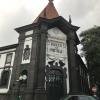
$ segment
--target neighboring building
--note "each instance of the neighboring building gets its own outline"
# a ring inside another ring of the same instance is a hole
[[[0,100],[52,100],[57,100],[64,96],[68,94],[88,94],[88,76],[87,69],[84,64],[80,57],[77,53],[77,46],[80,42],[77,36],[76,31],[80,28],[71,24],[71,19],[69,19],[69,22],[59,15],[54,6],[53,2],[50,0],[48,4],[40,14],[34,21],[32,24],[20,27],[15,29],[19,34],[19,39],[18,44],[16,44],[4,47],[0,47],[0,78],[1,76],[0,83]]]
[[[18,45],[19,44],[15,44],[13,45],[6,46],[4,47],[0,47],[0,98],[2,100],[1,98],[3,98],[1,95],[3,94],[5,96],[4,94],[7,94],[9,90],[10,86],[11,79],[13,66],[14,62],[15,55],[16,49],[16,48]]]

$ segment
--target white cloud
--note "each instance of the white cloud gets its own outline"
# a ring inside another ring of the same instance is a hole
[[[7,13],[16,12],[16,10],[17,10],[21,7],[21,3],[20,0],[0,0],[0,12],[1,10],[3,14],[3,12]]]
[[[18,34],[13,30],[17,27],[19,27],[28,24],[32,23],[33,21],[43,9],[47,4],[48,2],[48,0],[0,0],[0,46],[16,43],[17,42]],[[100,25],[100,20],[99,22],[100,16],[100,0],[86,0],[88,1],[82,0],[54,0],[55,7],[56,7],[60,15],[67,19],[70,14],[72,17],[72,23],[81,27],[78,33],[83,30],[92,27],[94,25]]]

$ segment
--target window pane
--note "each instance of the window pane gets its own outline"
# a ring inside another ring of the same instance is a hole
[[[8,55],[7,53],[6,62],[5,64],[10,64],[12,59],[12,53],[9,53]]]
[[[0,76],[1,76],[0,79],[0,87],[5,88],[9,87],[8,86],[8,83],[10,74],[10,70],[7,69],[7,70],[2,69],[1,75]]]

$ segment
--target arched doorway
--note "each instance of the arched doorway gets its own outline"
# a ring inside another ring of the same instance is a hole
[[[47,84],[46,82],[47,86],[46,84],[47,88],[48,94],[47,96],[48,100],[59,100],[62,96],[63,98],[64,93],[63,82],[63,74],[61,70],[57,69],[49,69],[48,73],[46,79],[47,77]]]

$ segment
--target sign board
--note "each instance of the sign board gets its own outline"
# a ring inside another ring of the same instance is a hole
[[[67,48],[66,39],[66,35],[62,32],[56,28],[55,29],[49,30],[48,33],[48,37],[46,45],[46,59],[47,61],[56,60],[54,61],[62,60],[65,64],[67,61],[66,62],[67,58]]]

